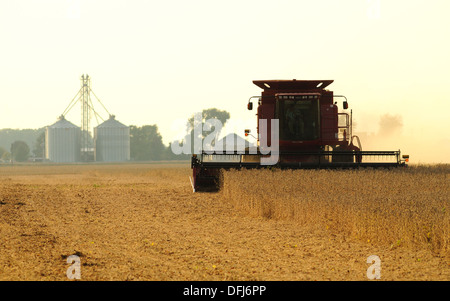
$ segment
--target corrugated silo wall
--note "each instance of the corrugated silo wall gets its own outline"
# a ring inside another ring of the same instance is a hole
[[[101,162],[121,162],[130,160],[130,131],[129,127],[97,127],[94,129],[95,145],[95,160]]]
[[[60,127],[62,128],[47,127],[45,139],[46,139],[46,158],[53,162],[62,163],[69,162],[76,162],[80,161],[80,137],[81,133],[79,128],[68,128]]]

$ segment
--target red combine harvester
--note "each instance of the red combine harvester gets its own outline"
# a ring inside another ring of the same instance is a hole
[[[269,80],[253,81],[254,84],[263,89],[261,96],[250,97],[247,107],[249,111],[253,109],[252,99],[257,98],[258,103],[257,114],[258,147],[248,148],[238,151],[211,151],[194,154],[191,161],[193,172],[192,184],[194,191],[214,191],[220,188],[220,169],[261,168],[270,167],[296,169],[309,168],[326,168],[391,167],[406,166],[409,156],[405,155],[401,158],[400,151],[363,151],[358,137],[352,134],[352,113],[347,111],[348,105],[347,99],[341,95],[334,95],[333,91],[325,90],[334,80],[297,80]],[[339,112],[336,100],[343,98],[343,112]],[[276,160],[269,163],[263,163],[271,157]],[[246,130],[246,136],[250,131]]]

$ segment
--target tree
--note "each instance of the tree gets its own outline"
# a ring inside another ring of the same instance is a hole
[[[29,146],[23,141],[20,140],[13,142],[11,146],[11,156],[13,160],[20,162],[26,161],[27,160],[29,156],[30,150]]]
[[[7,151],[5,151],[1,156],[1,158],[0,159],[8,162],[11,160],[11,153]]]
[[[9,160],[10,158],[10,154],[7,150],[2,147],[0,147],[0,159],[3,160]]]
[[[33,151],[32,151],[35,157],[44,157],[45,136],[45,131],[38,136],[34,144],[34,148]]]
[[[216,130],[217,137],[219,136],[221,129],[216,129],[213,124],[210,130],[204,130],[206,121],[210,119],[216,119],[221,122],[222,129],[230,117],[230,113],[224,110],[220,110],[216,108],[211,108],[209,109],[204,109],[201,114],[201,127],[202,131],[198,138],[202,140],[210,133]],[[191,153],[195,153],[194,146],[194,128],[196,120],[195,119],[195,114],[188,119],[187,128],[188,132],[190,132],[191,144]],[[214,138],[211,142],[211,146],[214,146],[216,142]]]
[[[224,110],[220,110],[216,108],[212,108],[208,109],[204,109],[202,112],[202,125],[204,125],[207,120],[217,118],[222,124],[224,127],[227,121],[230,117],[230,113]],[[188,131],[190,131],[194,129],[195,114],[188,119]]]
[[[133,124],[130,128],[130,155],[133,160],[140,161],[144,161],[151,160],[155,161],[163,159],[163,154],[165,150],[165,147],[162,141],[162,137],[159,132],[157,125],[145,125],[141,127],[133,126]]]

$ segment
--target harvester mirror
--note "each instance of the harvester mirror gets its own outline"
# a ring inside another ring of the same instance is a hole
[[[344,109],[348,109],[348,102],[346,101],[343,102],[343,107]]]
[[[247,106],[248,110],[252,110],[253,108],[253,103],[251,102],[249,102]]]

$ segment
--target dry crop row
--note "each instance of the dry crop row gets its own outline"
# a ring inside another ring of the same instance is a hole
[[[223,171],[223,199],[230,202],[238,209],[247,212],[251,215],[272,219],[291,220],[301,225],[316,227],[345,234],[350,238],[373,244],[387,245],[393,248],[401,247],[416,248],[429,248],[435,253],[448,257],[450,252],[450,220],[449,216],[450,194],[449,183],[450,165],[436,165],[432,166],[419,166],[390,170],[376,170],[372,169],[356,170],[262,170]]]

